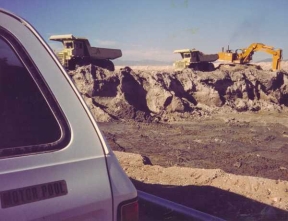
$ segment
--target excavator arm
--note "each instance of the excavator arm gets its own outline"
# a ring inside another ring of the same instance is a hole
[[[239,54],[240,58],[241,59],[243,63],[249,63],[252,58],[253,53],[259,51],[261,51],[272,55],[272,69],[275,70],[279,70],[280,68],[280,64],[282,57],[282,50],[280,49],[274,49],[273,47],[265,45],[261,43],[253,43],[246,49],[244,49],[242,54]]]

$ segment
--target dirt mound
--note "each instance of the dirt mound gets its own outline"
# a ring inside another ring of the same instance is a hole
[[[176,72],[167,70],[163,71],[143,70],[133,70],[128,67],[112,72],[100,68],[93,65],[87,65],[70,72],[71,77],[87,102],[97,121],[102,122],[106,122],[115,119],[133,120],[145,122],[158,121],[165,121],[169,122],[185,120],[189,118],[208,116],[214,113],[257,111],[263,110],[268,111],[281,111],[287,108],[288,104],[288,75],[286,71],[273,72],[266,70],[260,70],[252,66],[248,66],[244,68],[223,68],[210,72],[203,72],[186,69],[180,72]]]

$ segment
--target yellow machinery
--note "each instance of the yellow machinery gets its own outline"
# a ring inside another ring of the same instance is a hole
[[[212,71],[214,70],[214,66],[212,62],[216,61],[217,60],[219,56],[216,54],[205,54],[198,50],[194,49],[183,49],[179,50],[175,50],[174,53],[178,53],[182,56],[182,60],[176,61],[173,63],[173,66],[176,71],[180,71],[186,68],[192,68],[193,70],[206,71]]]
[[[228,45],[228,50],[224,51],[224,48],[222,48],[222,52],[218,53],[219,59],[217,60],[228,61],[234,63],[244,64],[249,63],[252,59],[254,52],[260,51],[265,52],[272,55],[272,69],[273,71],[278,70],[280,70],[280,65],[282,58],[282,50],[280,49],[274,49],[273,47],[260,43],[253,43],[247,48],[234,50],[236,51],[234,53],[231,49],[230,51]]]
[[[111,71],[114,71],[114,65],[111,60],[118,58],[122,56],[122,51],[119,49],[99,48],[90,46],[89,39],[76,37],[71,34],[65,35],[54,35],[50,37],[50,40],[62,42],[63,46],[64,46],[63,50],[57,53],[56,54],[60,61],[62,65],[66,68],[70,70],[74,70],[78,64],[80,66],[82,65],[93,64]]]

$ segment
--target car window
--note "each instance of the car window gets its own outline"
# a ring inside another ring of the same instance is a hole
[[[42,149],[38,147],[43,147],[42,150],[47,150],[54,148],[53,145],[60,141],[63,137],[61,126],[55,116],[55,113],[47,102],[43,94],[35,80],[30,73],[28,68],[24,65],[23,60],[28,59],[28,57],[20,58],[15,49],[17,47],[0,35],[0,97],[1,101],[0,110],[0,156],[22,154],[28,152],[36,152]],[[29,149],[28,147],[34,147]]]

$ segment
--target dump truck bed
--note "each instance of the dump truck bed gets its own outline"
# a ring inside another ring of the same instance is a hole
[[[89,51],[90,56],[96,59],[114,59],[118,58],[122,56],[122,51],[119,49],[111,49],[105,48],[91,47],[90,46]]]

